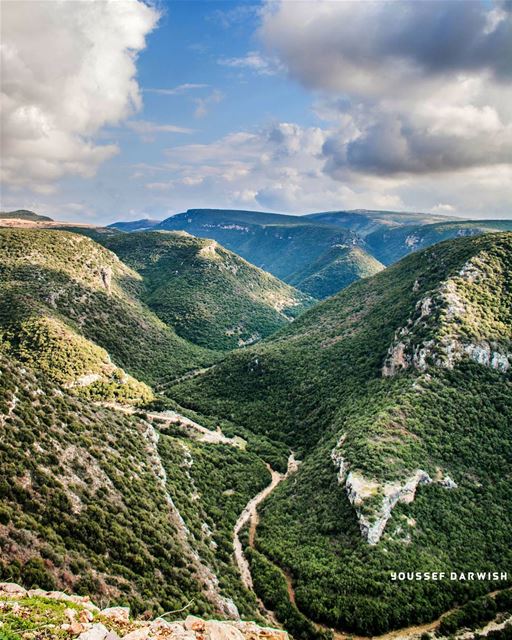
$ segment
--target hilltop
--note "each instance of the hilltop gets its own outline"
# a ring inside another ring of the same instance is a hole
[[[382,270],[385,266],[357,245],[341,243],[335,244],[310,265],[292,275],[289,280],[291,284],[295,285],[302,291],[320,299],[326,298],[333,295],[353,282],[372,275]]]
[[[29,210],[20,209],[15,211],[5,212],[4,211],[0,212],[0,221],[5,219],[6,220],[10,219],[31,221],[34,222],[53,222],[52,218],[35,213]]]
[[[255,342],[288,323],[313,303],[312,299],[222,247],[216,241],[197,238],[182,232],[145,232],[115,236],[106,241],[108,247],[125,263],[137,271],[143,278],[145,290],[144,301],[165,323],[173,327],[179,335],[201,346],[221,350],[231,349]]]
[[[462,585],[458,583],[390,582],[389,573],[401,566],[411,570],[444,570],[471,565],[497,570],[512,563],[509,535],[512,523],[508,497],[512,488],[509,470],[512,459],[512,382],[512,233],[500,233],[448,241],[412,255],[372,277],[356,283],[302,315],[299,319],[258,345],[230,355],[212,370],[167,391],[180,402],[203,413],[223,417],[289,445],[303,461],[297,473],[282,483],[262,509],[254,551],[250,552],[253,576],[272,575],[283,599],[292,587],[297,607],[313,620],[348,631],[367,634],[429,620],[457,603],[504,585],[490,581]],[[264,600],[272,595],[260,581],[260,594]]]

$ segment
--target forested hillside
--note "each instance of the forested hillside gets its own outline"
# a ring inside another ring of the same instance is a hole
[[[131,606],[135,613],[161,613],[188,605],[188,612],[232,618],[239,616],[254,617],[257,613],[255,597],[243,589],[231,557],[231,527],[248,499],[267,483],[268,472],[259,458],[237,446],[203,442],[195,432],[152,419],[143,414],[137,416],[93,404],[73,396],[4,353],[3,347],[0,356],[2,394],[0,398],[0,470],[0,543],[1,547],[0,580],[20,581],[25,585],[89,595],[104,605],[121,604]]]
[[[512,489],[509,471],[512,460],[512,387],[510,377],[512,358],[512,234],[502,233],[446,242],[411,256],[371,278],[358,282],[310,311],[260,345],[231,355],[213,370],[168,391],[180,401],[204,413],[223,416],[291,446],[303,460],[298,472],[280,486],[264,506],[255,547],[264,556],[252,555],[256,574],[270,561],[290,575],[299,609],[315,620],[346,630],[368,634],[431,619],[457,602],[494,588],[492,583],[428,582],[390,582],[391,570],[467,570],[472,566],[495,570],[511,566],[512,515],[508,506]]]
[[[204,347],[222,350],[239,347],[255,342],[288,323],[313,303],[312,299],[222,247],[215,241],[196,238],[184,232],[148,232],[133,234],[124,234],[110,238],[105,243],[125,263],[142,275],[144,284],[144,301],[164,322],[174,328],[178,335]]]
[[[386,265],[391,264],[411,253],[448,239],[462,237],[469,237],[491,232],[512,230],[512,220],[479,220],[477,221],[460,221],[440,222],[435,224],[409,225],[389,229],[381,228],[368,235],[366,239],[369,249],[376,258]]]
[[[384,266],[391,264],[408,254],[447,239],[512,229],[512,224],[506,220],[468,221],[427,213],[363,210],[326,212],[296,216],[263,212],[209,209],[192,209],[173,216],[157,224],[152,221],[119,222],[111,225],[110,229],[131,232],[144,228],[186,231],[197,237],[214,239],[246,259],[316,298],[324,298],[336,293],[354,281],[374,274]]]
[[[184,340],[152,313],[142,301],[143,285],[141,276],[121,262],[116,255],[86,237],[65,231],[2,229],[0,233],[0,338],[6,349],[17,358],[44,371],[50,379],[96,396],[147,400],[151,392],[146,386],[136,382],[129,374],[149,384],[154,384],[163,377],[176,377],[192,368],[212,362],[215,358],[213,352],[201,349]]]

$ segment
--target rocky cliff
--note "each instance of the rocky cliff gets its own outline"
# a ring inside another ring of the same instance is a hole
[[[14,583],[0,583],[0,638],[28,638],[35,640],[58,639],[95,640],[280,640],[289,640],[286,631],[260,626],[251,621],[232,621],[206,620],[193,616],[178,619],[183,612],[166,613],[152,620],[132,619],[128,607],[119,606],[102,609],[91,602],[88,596],[70,595],[62,592],[37,589],[27,590]]]

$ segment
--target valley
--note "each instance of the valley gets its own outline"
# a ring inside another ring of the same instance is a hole
[[[0,412],[1,441],[0,579],[30,588],[86,594],[103,606],[127,605],[137,617],[182,610],[203,618],[242,619],[284,628],[297,640],[356,637],[417,638],[423,633],[458,636],[497,621],[488,631],[504,632],[511,581],[392,583],[390,571],[495,570],[511,567],[512,361],[512,236],[509,222],[440,221],[427,214],[363,211],[290,216],[231,211],[193,210],[165,221],[109,228],[58,223],[21,211],[0,220]]]

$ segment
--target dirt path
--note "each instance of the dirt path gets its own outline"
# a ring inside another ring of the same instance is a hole
[[[224,435],[220,429],[213,431],[174,411],[169,410],[161,412],[143,412],[148,419],[178,425],[195,432],[195,437],[201,442],[212,444],[227,444],[238,448],[242,448],[246,445],[243,440],[239,438],[230,438]],[[128,414],[135,414],[137,410],[133,407],[112,403],[98,403],[104,406]]]
[[[297,470],[298,464],[292,453],[289,457],[287,471],[284,475],[274,470],[267,463],[267,467],[271,475],[271,482],[259,493],[250,500],[240,515],[234,527],[233,534],[233,544],[235,560],[239,570],[243,584],[248,589],[254,592],[253,587],[253,583],[249,564],[244,554],[239,535],[244,526],[249,522],[249,543],[251,547],[254,545],[254,540],[258,519],[257,509],[259,504],[265,500],[284,479]],[[266,617],[276,626],[280,626],[273,612],[266,609],[261,599],[256,596],[259,604]]]
[[[214,368],[217,365],[213,365],[204,368],[196,369],[192,370],[176,378],[162,382],[156,385],[156,391],[162,392],[169,388],[186,380],[194,378],[199,376]]]
[[[240,515],[235,525],[233,532],[233,543],[235,558],[238,567],[244,584],[247,589],[253,590],[253,584],[248,561],[244,555],[242,545],[239,538],[240,531],[250,521],[252,530],[254,527],[254,521],[257,516],[257,508],[260,503],[265,500],[281,481],[285,478],[285,474],[282,474],[274,470],[268,465],[267,466],[271,474],[271,483],[250,500]]]

